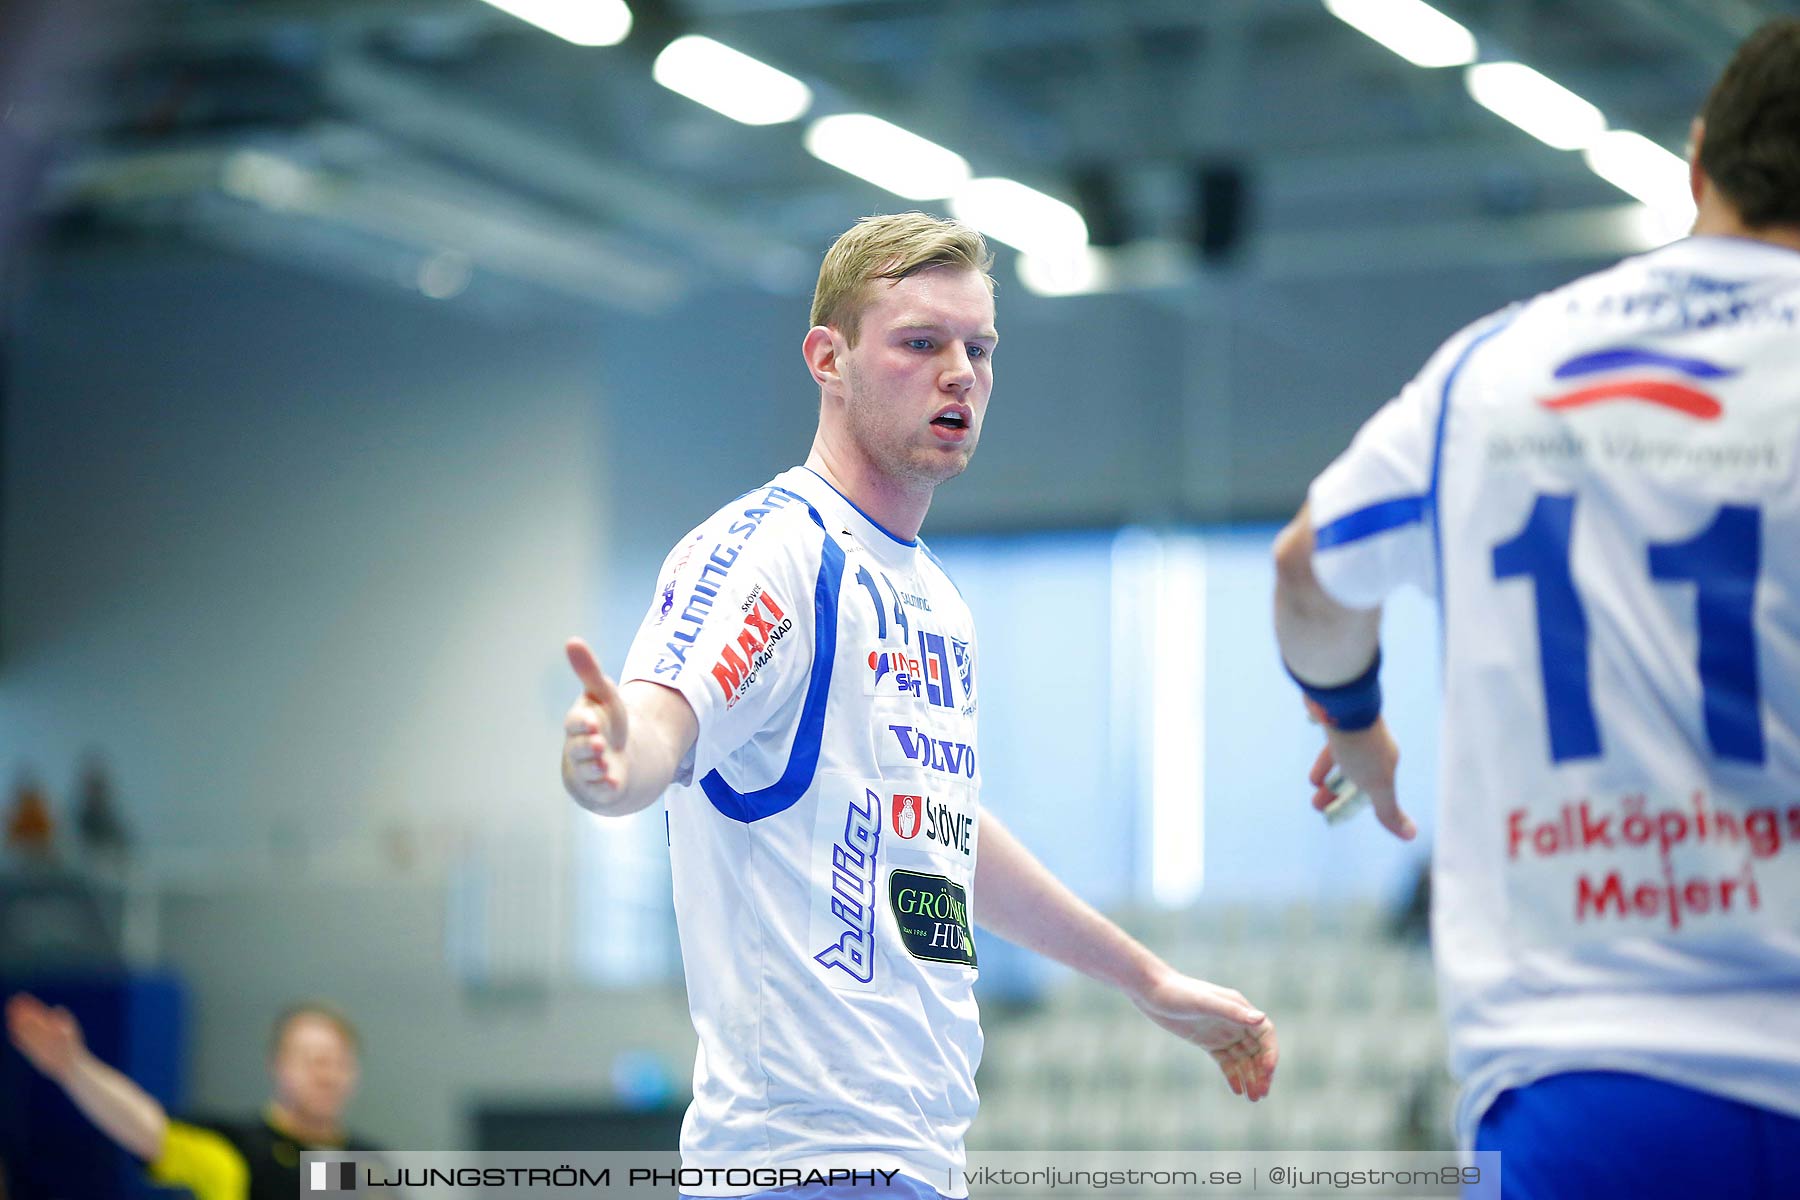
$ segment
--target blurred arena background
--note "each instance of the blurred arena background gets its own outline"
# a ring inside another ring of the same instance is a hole
[[[995,238],[1002,346],[985,444],[969,474],[945,488],[925,529],[982,621],[984,798],[1066,881],[1189,970],[1248,991],[1281,1026],[1284,1062],[1271,1100],[1249,1108],[1131,1012],[990,940],[981,946],[988,1046],[974,1147],[1445,1147],[1450,1137],[1419,880],[1426,852],[1382,837],[1368,819],[1329,832],[1304,804],[1315,741],[1276,667],[1267,542],[1330,455],[1454,327],[1679,232],[1686,124],[1739,38],[1789,5],[1757,0],[1442,0],[1469,42],[1413,12],[1384,46],[1352,0],[617,0],[586,5],[577,44],[479,0],[15,0],[0,11],[0,389],[0,749],[10,834],[0,875],[0,985],[76,1002],[95,1046],[177,1109],[252,1109],[264,1094],[263,1030],[290,998],[329,995],[356,1017],[367,1045],[354,1127],[395,1148],[597,1148],[671,1143],[692,1068],[659,812],[603,824],[566,799],[555,774],[561,714],[573,692],[559,643],[581,632],[617,667],[667,546],[718,503],[804,456],[816,404],[798,352],[818,257],[857,215],[915,207],[967,217]],[[1435,617],[1420,599],[1389,612],[1390,718],[1410,753],[1401,778],[1428,839],[1434,790]],[[126,1173],[11,1049],[0,1051],[0,1158],[61,1153]],[[861,113],[925,138],[855,162],[874,136]],[[780,70],[790,82],[736,72],[695,34]]]

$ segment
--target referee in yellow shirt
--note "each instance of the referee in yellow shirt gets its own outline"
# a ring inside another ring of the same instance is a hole
[[[66,1009],[50,1007],[24,992],[7,1001],[6,1019],[11,1042],[30,1063],[61,1087],[81,1111],[114,1141],[146,1162],[150,1178],[162,1185],[187,1187],[198,1200],[293,1200],[300,1190],[299,1154],[307,1150],[374,1151],[374,1147],[347,1136],[341,1119],[359,1081],[359,1038],[347,1017],[329,1005],[311,1002],[289,1008],[278,1017],[271,1031],[268,1060],[274,1093],[258,1118],[234,1121],[171,1119],[159,1102],[126,1076],[88,1052],[78,1023]]]

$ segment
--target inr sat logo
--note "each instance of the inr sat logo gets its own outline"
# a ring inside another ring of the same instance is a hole
[[[917,634],[918,657],[909,657],[909,651],[878,649],[870,652],[866,663],[873,675],[873,684],[878,686],[891,674],[899,693],[923,699],[934,707],[955,708],[956,692],[951,671],[951,652],[943,635],[921,630]],[[965,642],[961,662],[966,665],[965,692],[973,677],[973,665]]]
[[[922,688],[919,660],[909,658],[905,651],[878,650],[869,652],[868,665],[874,676],[874,681],[878,686],[883,679],[892,674],[897,689],[903,694],[920,695]]]

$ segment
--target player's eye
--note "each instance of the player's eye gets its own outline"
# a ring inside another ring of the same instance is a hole
[[[932,348],[932,343],[930,339],[926,338],[915,338],[909,340],[906,344],[910,347],[919,350],[927,350]]]
[[[986,347],[978,344],[972,344],[968,346],[969,355],[972,359],[979,358],[986,358],[988,352]]]

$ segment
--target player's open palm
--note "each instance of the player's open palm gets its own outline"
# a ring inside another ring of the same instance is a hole
[[[15,1048],[35,1067],[53,1080],[61,1081],[70,1073],[85,1045],[78,1022],[64,1007],[51,1008],[29,994],[19,993],[11,997],[6,1006],[6,1021],[10,1039]]]
[[[1139,1010],[1164,1029],[1205,1049],[1214,1058],[1234,1093],[1256,1102],[1268,1094],[1278,1059],[1278,1045],[1273,1022],[1236,991],[1172,971],[1133,999]]]
[[[562,768],[565,785],[572,795],[585,803],[597,803],[626,788],[626,745],[628,729],[626,709],[616,684],[604,674],[590,647],[580,638],[572,638],[566,645],[566,655],[584,690],[566,714]]]

